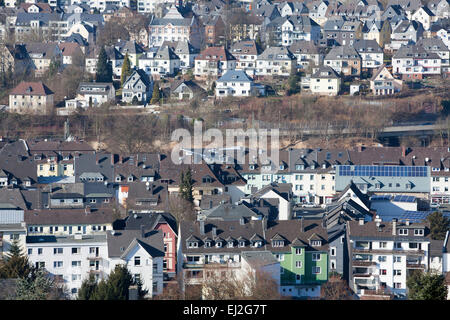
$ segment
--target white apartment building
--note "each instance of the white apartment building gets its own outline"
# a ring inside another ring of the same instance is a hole
[[[408,276],[412,271],[417,269],[427,271],[429,267],[430,242],[428,225],[424,224],[404,222],[400,223],[395,219],[391,222],[383,222],[377,217],[375,221],[367,222],[363,220],[347,222],[347,234],[350,259],[350,285],[359,296],[370,294],[379,289],[386,289],[390,292],[400,297],[406,297],[407,293],[406,283]]]
[[[265,51],[257,57],[256,74],[258,76],[272,76],[276,75],[281,76],[287,76],[291,75],[296,68],[297,64],[297,60],[295,56],[285,47],[267,47]]]
[[[244,71],[240,70],[229,70],[221,77],[216,81],[216,85],[215,94],[218,98],[230,96],[237,97],[246,97],[256,95],[254,90],[253,81]]]
[[[169,46],[162,46],[155,52],[150,51],[141,56],[139,60],[139,68],[145,71],[149,75],[174,75],[180,70],[181,64],[180,59]]]
[[[152,13],[156,11],[157,6],[166,5],[170,5],[170,4],[175,5],[180,1],[176,0],[137,0],[137,12],[142,13]]]
[[[397,74],[401,74],[404,78],[421,79],[427,75],[436,75],[441,74],[441,59],[437,53],[426,51],[422,46],[416,45],[403,45],[394,55],[392,58],[393,72]]]

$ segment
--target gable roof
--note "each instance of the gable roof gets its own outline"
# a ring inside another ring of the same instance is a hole
[[[142,230],[120,230],[116,231],[108,231],[106,235],[108,250],[108,258],[119,258],[124,259],[127,253],[137,245],[139,245],[143,248],[153,257],[164,257],[164,250],[163,233],[159,231],[142,232]]]
[[[23,81],[17,85],[10,93],[10,95],[22,95],[41,96],[45,96],[54,94],[44,83],[40,81],[38,82],[27,82]]]

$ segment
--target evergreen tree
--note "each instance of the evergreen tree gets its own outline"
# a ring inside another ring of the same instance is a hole
[[[153,91],[152,96],[150,103],[153,104],[155,104],[159,103],[160,98],[160,94],[159,87],[157,82],[155,82],[153,87]]]
[[[440,274],[434,274],[429,272],[425,273],[421,271],[416,271],[411,274],[407,281],[407,285],[409,290],[408,297],[411,300],[446,300],[448,291],[445,280],[444,276]]]
[[[107,57],[106,51],[104,47],[102,47],[99,54],[97,64],[96,82],[112,82],[112,66],[110,62]]]
[[[30,274],[27,278],[22,278],[18,280],[16,287],[16,294],[14,299],[19,300],[49,300],[65,298],[64,294],[58,287],[53,279],[49,277],[48,273],[44,269],[40,269]]]
[[[444,217],[442,212],[437,212],[437,211],[427,216],[427,221],[429,222],[430,226],[430,230],[431,238],[434,240],[444,240],[445,238],[446,233],[449,229],[450,225],[450,220],[446,217]]]
[[[83,292],[77,296],[79,300],[128,300],[129,294],[129,287],[135,283],[132,276],[129,272],[126,266],[117,265],[113,271],[110,274],[107,280],[101,280],[98,284],[94,284],[92,280],[88,280],[83,288]]]
[[[27,256],[22,253],[22,250],[19,245],[17,240],[13,240],[8,254],[6,254],[5,261],[0,270],[0,278],[27,278],[34,270],[29,261]]]
[[[183,171],[181,177],[180,191],[181,197],[186,200],[192,203],[194,199],[193,196],[193,186],[192,175],[190,169],[184,174]]]
[[[122,67],[121,76],[121,84],[122,88],[124,83],[131,74],[131,64],[128,55],[128,53],[126,53]]]
[[[83,281],[81,286],[78,292],[78,296],[77,299],[80,300],[89,300],[93,297],[94,293],[97,289],[98,285],[96,280],[93,274],[90,274],[88,278]]]

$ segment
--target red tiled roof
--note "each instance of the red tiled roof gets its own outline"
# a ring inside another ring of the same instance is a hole
[[[65,56],[70,56],[74,54],[77,50],[81,50],[78,44],[79,43],[63,42],[59,44],[59,47],[64,57]]]
[[[220,47],[209,47],[203,50],[195,59],[196,60],[220,61],[235,60],[235,58],[222,46]]]
[[[41,95],[39,96],[50,95],[54,93],[43,83],[41,82],[27,82],[23,81],[13,89],[10,93],[10,95]]]

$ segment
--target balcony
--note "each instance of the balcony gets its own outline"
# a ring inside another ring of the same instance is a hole
[[[376,261],[362,260],[353,260],[352,265],[356,267],[365,267],[374,266],[378,263]]]
[[[384,254],[392,254],[405,253],[413,255],[424,255],[424,251],[423,250],[413,249],[404,249],[396,248],[389,250],[377,249],[373,249],[365,248],[367,249],[359,248],[354,248],[352,253],[361,253]]]

